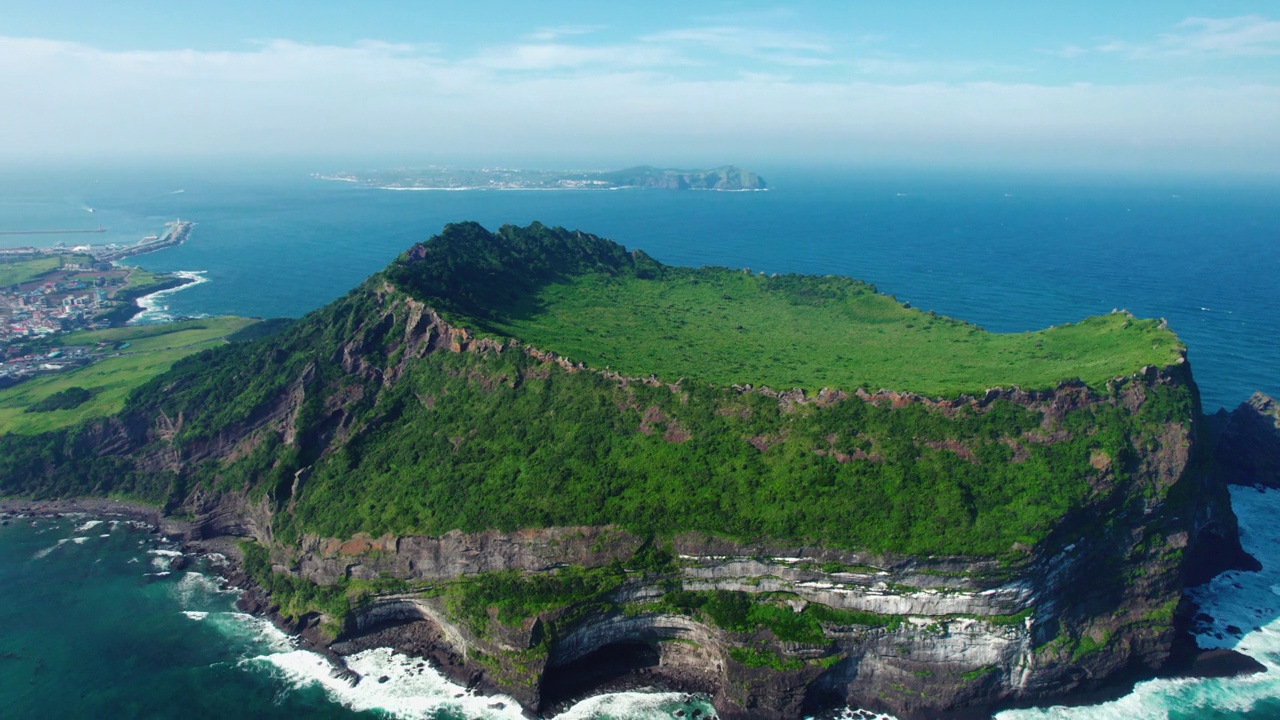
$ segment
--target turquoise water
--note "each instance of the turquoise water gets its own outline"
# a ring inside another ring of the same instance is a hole
[[[174,717],[178,708],[185,717],[226,717],[230,709],[251,707],[253,716],[266,718],[349,717],[347,710],[332,703],[319,688],[296,688],[284,675],[250,659],[287,649],[287,640],[264,622],[233,610],[234,593],[219,592],[219,583],[207,572],[162,573],[169,559],[160,540],[132,524],[67,519],[16,521],[0,529],[0,700],[0,717]]]
[[[146,322],[179,315],[235,313],[265,317],[302,315],[345,291],[447,222],[475,218],[490,227],[536,220],[595,232],[674,264],[713,264],[774,272],[839,273],[867,280],[904,301],[1005,332],[1039,328],[1118,308],[1166,318],[1187,344],[1207,411],[1234,406],[1257,389],[1280,395],[1280,305],[1274,280],[1280,270],[1280,204],[1274,187],[1186,182],[1051,181],[1022,177],[953,177],[876,173],[764,172],[774,189],[765,193],[559,192],[393,192],[309,179],[312,169],[105,169],[0,175],[0,229],[104,226],[103,235],[1,237],[3,245],[135,241],[178,216],[198,223],[188,244],[134,259],[147,269],[197,271],[206,282],[157,298]],[[0,717],[227,717],[348,717],[355,713],[401,717],[518,717],[514,708],[466,695],[411,659],[376,650],[351,661],[364,674],[390,679],[349,688],[331,679],[319,657],[299,651],[262,621],[237,613],[206,570],[160,576],[158,539],[125,525],[85,528],[81,519],[0,527]],[[1239,645],[1273,671],[1239,680],[1154,681],[1116,703],[1085,708],[1018,711],[1002,718],[1280,718],[1280,683],[1275,669],[1280,629],[1272,623],[1250,633]],[[1248,543],[1267,568],[1218,580],[1204,591],[1204,603],[1220,618],[1277,617],[1280,547],[1269,535],[1280,522],[1280,494],[1236,489],[1234,494]],[[570,710],[565,717],[670,717],[678,696],[629,693],[597,697]]]
[[[354,688],[329,676],[330,665],[323,657],[294,647],[289,638],[265,621],[235,610],[236,591],[222,590],[214,569],[205,562],[190,570],[167,571],[175,546],[131,523],[67,517],[14,520],[0,532],[0,717],[103,718],[298,718],[403,717],[408,718],[517,720],[523,716],[511,699],[477,696],[443,678],[421,662],[386,650],[374,650],[351,657],[349,664],[366,678]],[[668,717],[676,710],[711,709],[705,702],[686,703],[679,693],[614,693],[580,703],[559,716],[561,720]]]

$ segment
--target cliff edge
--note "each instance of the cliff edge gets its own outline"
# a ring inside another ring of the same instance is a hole
[[[1189,613],[1181,591],[1239,558],[1236,524],[1212,459],[1194,382],[1180,342],[1160,324],[1119,313],[1039,333],[1005,336],[908,308],[857,281],[672,268],[593,235],[536,225],[490,232],[462,223],[417,246],[352,292],[273,336],[200,353],[136,391],[116,417],[34,437],[0,436],[0,493],[43,497],[130,492],[192,519],[190,535],[243,537],[253,609],[276,613],[340,653],[383,641],[429,657],[461,681],[511,694],[534,712],[619,677],[636,676],[710,694],[725,717],[791,717],[850,704],[904,717],[985,716],[994,706],[1056,698],[1150,675],[1174,662]]]

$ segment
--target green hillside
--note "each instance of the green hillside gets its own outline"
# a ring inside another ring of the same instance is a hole
[[[720,268],[687,269],[664,266],[607,242],[583,255],[579,236],[534,225],[528,230],[543,237],[547,247],[527,251],[508,227],[486,239],[469,226],[454,226],[425,250],[475,262],[483,252],[507,267],[527,268],[527,277],[463,280],[469,282],[518,287],[518,296],[490,295],[485,302],[458,307],[463,312],[484,317],[483,328],[600,368],[610,368],[629,375],[695,379],[720,385],[749,384],[776,388],[884,388],[946,398],[996,387],[1046,388],[1075,377],[1094,387],[1148,365],[1163,367],[1175,362],[1185,347],[1155,320],[1139,320],[1117,313],[1037,332],[998,335],[964,322],[908,308],[866,284],[846,278],[789,275],[769,277]],[[400,271],[409,287],[429,303],[466,289],[416,282],[408,275],[417,267],[435,275],[432,257]]]
[[[1193,387],[1179,380],[1118,390],[1103,381],[1150,364],[1173,365],[1181,348],[1173,334],[1120,314],[1036,334],[1003,336],[903,307],[864,284],[841,278],[759,277],[732,271],[676,269],[592,235],[536,225],[490,232],[473,223],[452,225],[349,293],[270,337],[198,351],[129,394],[115,426],[69,428],[33,436],[0,435],[0,494],[55,496],[120,492],[176,504],[195,493],[244,492],[275,507],[274,536],[287,544],[306,534],[335,537],[561,526],[616,525],[646,536],[696,532],[744,540],[769,538],[850,549],[1018,557],[1080,510],[1123,497],[1147,450],[1164,442],[1170,426],[1189,422],[1196,408]],[[996,400],[981,407],[877,404],[858,400],[793,406],[766,395],[730,389],[729,382],[809,387],[862,385],[949,395],[1004,383],[1040,387],[1077,375],[1096,386],[1099,403],[1077,395],[1059,406]],[[618,381],[596,371],[574,371],[520,350],[455,352],[460,327],[475,335],[512,336],[598,367],[686,382],[669,385]],[[119,452],[103,459],[92,444],[103,432],[119,439]],[[180,419],[170,435],[154,432],[161,418]],[[441,313],[454,329],[430,321],[424,305]],[[1107,519],[1084,513],[1076,524]]]

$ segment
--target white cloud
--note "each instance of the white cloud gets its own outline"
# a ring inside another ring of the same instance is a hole
[[[473,58],[446,59],[427,49],[367,42],[343,48],[274,40],[235,52],[161,51],[112,52],[76,43],[0,37],[0,94],[7,108],[0,116],[0,156],[247,154],[395,154],[520,160],[534,152],[570,163],[648,162],[678,164],[774,160],[1049,164],[1097,163],[1272,170],[1280,166],[1280,86],[1239,82],[1048,86],[1028,83],[817,81],[746,67],[722,77],[722,65],[675,74],[661,69],[684,59],[659,42],[600,47],[537,43],[488,50]]]
[[[1125,54],[1135,59],[1184,57],[1190,58],[1259,57],[1280,55],[1280,22],[1256,15],[1224,18],[1189,17],[1180,22],[1169,32],[1160,34],[1155,40],[1142,42],[1128,41],[1111,38],[1098,42],[1093,49],[1097,52],[1107,54]]]
[[[562,26],[540,28],[525,36],[525,39],[536,42],[549,42],[562,39],[562,38],[592,34],[607,29],[605,25],[560,25]]]
[[[686,59],[666,48],[638,44],[622,45],[588,46],[562,43],[532,43],[488,49],[472,61],[477,64],[488,69],[532,72],[562,69],[579,68],[601,71],[623,68],[655,68],[665,66],[688,64]]]
[[[829,56],[833,51],[829,41],[823,37],[789,32],[762,30],[738,26],[720,25],[692,28],[675,29],[645,35],[640,38],[642,42],[707,50],[724,55],[750,58],[776,64],[796,67],[829,65],[834,63]]]
[[[1202,53],[1216,55],[1232,55],[1259,56],[1280,55],[1280,22],[1255,15],[1228,18],[1189,17],[1180,23],[1176,32],[1162,35],[1158,50],[1175,54]]]
[[[1066,44],[1057,49],[1049,50],[1040,50],[1040,53],[1068,59],[1072,59],[1083,55],[1088,54],[1089,50],[1081,46],[1070,44]]]

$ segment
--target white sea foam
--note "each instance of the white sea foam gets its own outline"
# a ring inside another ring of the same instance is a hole
[[[273,653],[292,652],[297,646],[294,638],[279,629],[266,619],[241,612],[214,613],[210,619],[211,623],[229,633],[248,638],[259,645],[264,652]]]
[[[201,611],[183,611],[183,614],[187,617],[195,621],[203,621],[209,616],[209,612]]]
[[[69,540],[65,538],[57,541],[54,545],[36,552],[33,556],[33,559],[41,559],[45,557],[53,551],[67,542]]]
[[[135,302],[143,310],[126,324],[133,325],[159,323],[174,320],[174,315],[169,312],[166,300],[172,294],[185,290],[210,281],[205,276],[206,271],[176,271],[173,275],[191,281],[177,287],[163,290],[140,297]]]
[[[412,719],[432,717],[442,711],[451,711],[474,719],[523,718],[520,707],[513,698],[501,696],[480,696],[452,683],[423,662],[381,647],[347,657],[348,665],[364,678],[355,688],[343,680],[331,676],[331,664],[321,655],[301,650],[256,657],[247,662],[267,663],[298,688],[319,684],[331,699],[355,711],[381,710],[398,718]]]
[[[91,539],[87,536],[80,536],[71,538],[71,541],[77,544],[82,544]]]
[[[355,688],[344,680],[332,676],[332,665],[322,656],[303,649],[259,656],[244,661],[244,665],[269,667],[297,688],[319,685],[334,702],[356,711],[378,710],[406,720],[435,717],[443,711],[474,718],[490,720],[523,718],[519,704],[511,697],[480,695],[450,681],[423,660],[406,656],[385,648],[378,648],[346,657],[348,666],[363,677]],[[692,706],[681,702],[686,696],[680,693],[635,691],[600,695],[581,701],[558,716],[554,720],[588,720],[605,716],[622,720],[644,720],[673,717],[675,709],[697,707],[713,712],[705,701]]]
[[[555,720],[592,720],[596,718],[605,717],[621,720],[642,720],[673,717],[673,708],[685,708],[682,699],[688,696],[681,693],[665,692],[635,691],[605,694],[588,698],[576,704],[560,715],[555,716]],[[698,703],[705,711],[710,709],[710,704]],[[692,714],[686,710],[685,716],[688,717]]]
[[[225,602],[225,596],[237,594],[239,591],[230,588],[224,589],[222,583],[216,579],[194,571],[187,571],[178,582],[173,585],[171,592],[183,608],[193,609],[207,607],[214,602]]]
[[[896,720],[893,716],[885,714],[879,714],[864,710],[859,710],[850,708],[846,708],[836,717],[840,720]]]
[[[156,548],[148,551],[149,554],[167,557],[176,557],[184,555],[181,551],[169,549]]]
[[[103,520],[89,520],[76,527],[74,531],[83,532],[90,530],[99,525],[103,524]]]

